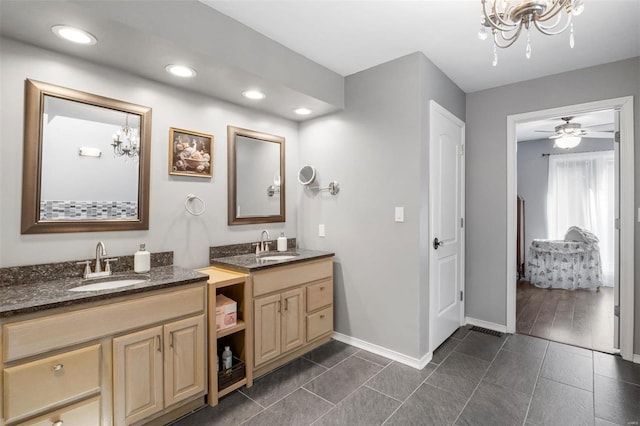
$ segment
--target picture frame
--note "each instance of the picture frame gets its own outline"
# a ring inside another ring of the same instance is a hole
[[[170,127],[169,136],[169,174],[207,178],[212,178],[213,174],[213,161],[214,135],[188,130],[178,128]]]

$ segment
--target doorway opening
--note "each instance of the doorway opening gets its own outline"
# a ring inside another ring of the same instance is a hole
[[[610,353],[616,353],[614,304],[617,275],[617,255],[614,249],[617,238],[615,224],[617,197],[615,146],[616,119],[617,113],[613,108],[563,117],[558,117],[521,123],[517,124],[517,266],[518,278],[516,296],[516,332],[559,342]]]
[[[617,347],[625,360],[633,357],[633,233],[625,230],[634,228],[633,187],[633,121],[632,99],[628,97],[508,116],[508,193],[512,200],[508,199],[507,306],[507,331],[534,335],[547,339],[612,353]],[[578,137],[578,146],[567,148],[566,144],[575,143]]]

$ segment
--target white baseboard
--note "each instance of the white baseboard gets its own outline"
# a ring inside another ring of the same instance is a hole
[[[414,368],[417,369],[422,369],[432,360],[432,353],[429,352],[420,358],[415,358],[362,340],[336,332],[334,332],[333,339],[373,353]]]
[[[633,357],[633,362],[639,364],[640,364],[640,354],[634,354]]]
[[[476,326],[496,331],[506,333],[506,326],[504,325],[498,324],[477,319],[470,317],[465,317],[465,324],[468,325]]]

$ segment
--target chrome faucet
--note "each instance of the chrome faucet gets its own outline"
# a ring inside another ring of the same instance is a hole
[[[102,272],[101,260],[102,258],[107,256],[105,244],[101,241],[100,240],[97,244],[96,249],[95,268],[94,272],[97,273]]]
[[[266,230],[262,230],[260,238],[259,249],[256,250],[257,254],[264,252],[269,251],[269,244],[272,242],[268,241],[270,237],[268,230],[264,229]],[[265,235],[266,233],[266,240],[264,239]]]
[[[83,278],[87,279],[98,278],[109,276],[112,274],[110,263],[118,260],[118,258],[105,258],[107,255],[106,248],[103,242],[99,241],[96,247],[95,271],[91,273],[90,260],[75,263],[80,264],[85,266],[83,274]],[[105,265],[104,272],[102,269],[102,265],[101,263],[104,258]]]

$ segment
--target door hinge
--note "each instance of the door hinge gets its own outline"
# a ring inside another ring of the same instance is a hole
[[[460,301],[463,301],[464,299],[464,295],[463,291],[460,291]]]
[[[460,218],[460,227],[463,228],[464,226],[464,218]]]
[[[614,316],[619,317],[620,317],[620,306],[618,305],[614,305]]]
[[[620,131],[616,131],[614,134],[614,141],[619,143],[620,141]]]
[[[464,156],[465,152],[465,144],[461,144],[460,153],[461,156]]]
[[[620,218],[616,218],[615,221],[615,229],[620,229]]]

